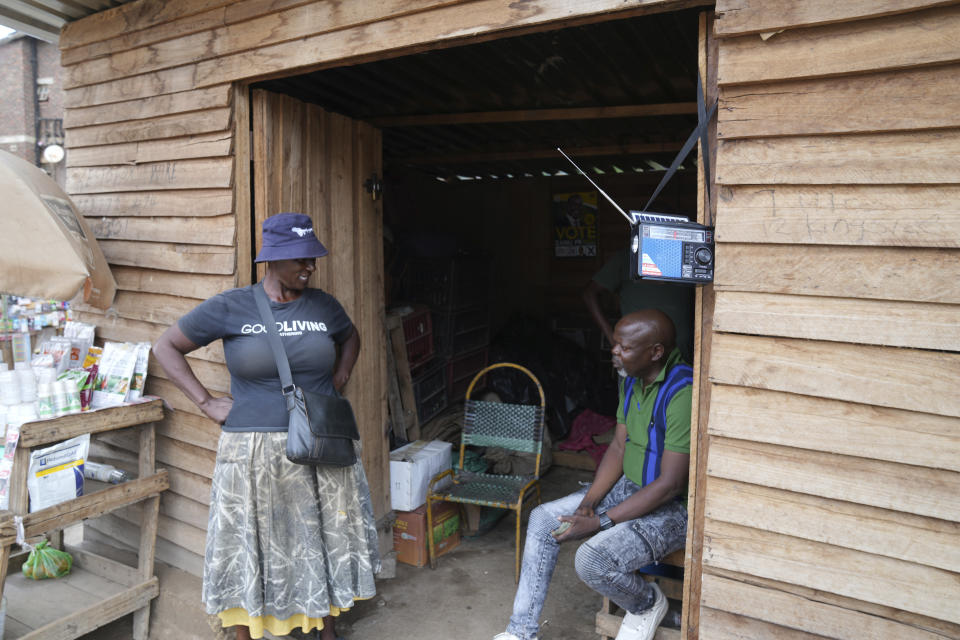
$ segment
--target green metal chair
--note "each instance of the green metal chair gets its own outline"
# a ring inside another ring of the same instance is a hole
[[[527,368],[511,363],[496,363],[481,370],[472,380],[466,392],[464,419],[458,466],[436,475],[431,481],[427,492],[428,549],[431,568],[437,567],[433,537],[432,504],[439,501],[445,501],[510,509],[516,513],[515,581],[519,580],[521,546],[521,518],[525,499],[535,492],[537,505],[541,502],[539,473],[544,425],[545,398],[542,386],[537,378]],[[510,368],[522,371],[536,384],[540,400],[539,405],[514,404],[470,399],[476,384],[488,373],[499,368]],[[535,454],[536,460],[533,474],[528,476],[506,475],[471,472],[464,469],[464,458],[467,445],[483,447],[499,447],[519,452]],[[447,488],[434,490],[436,484],[447,476],[452,476],[452,483]]]

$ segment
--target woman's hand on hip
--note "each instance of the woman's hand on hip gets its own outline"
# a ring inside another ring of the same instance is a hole
[[[224,423],[233,405],[233,398],[228,396],[220,397],[211,397],[200,404],[201,411],[211,419],[220,424]]]
[[[350,376],[350,373],[341,371],[339,371],[334,374],[333,379],[333,384],[335,388],[338,393],[342,392],[344,387],[349,380]]]

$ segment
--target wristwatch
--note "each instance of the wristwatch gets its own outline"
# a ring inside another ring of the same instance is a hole
[[[615,523],[610,518],[605,511],[597,514],[598,518],[600,522],[600,530],[605,530],[609,529],[614,526]]]

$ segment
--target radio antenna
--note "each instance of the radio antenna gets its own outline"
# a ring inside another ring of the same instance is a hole
[[[556,149],[573,165],[575,169],[589,181],[599,192],[609,202],[613,205],[615,209],[621,213],[627,220],[629,224],[633,225],[634,223],[633,219],[598,185],[559,147]]]

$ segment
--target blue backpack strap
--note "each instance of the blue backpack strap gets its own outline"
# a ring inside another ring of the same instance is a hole
[[[670,402],[677,392],[692,383],[693,377],[692,367],[682,362],[673,366],[668,372],[658,391],[648,430],[648,444],[643,463],[643,482],[644,486],[654,481],[660,474],[660,465],[665,445],[666,421],[666,410]]]
[[[626,378],[621,378],[620,382],[624,396],[624,401],[622,406],[622,410],[624,415],[624,422],[626,422],[626,416],[627,416],[635,384],[635,377],[631,376],[624,377]]]

